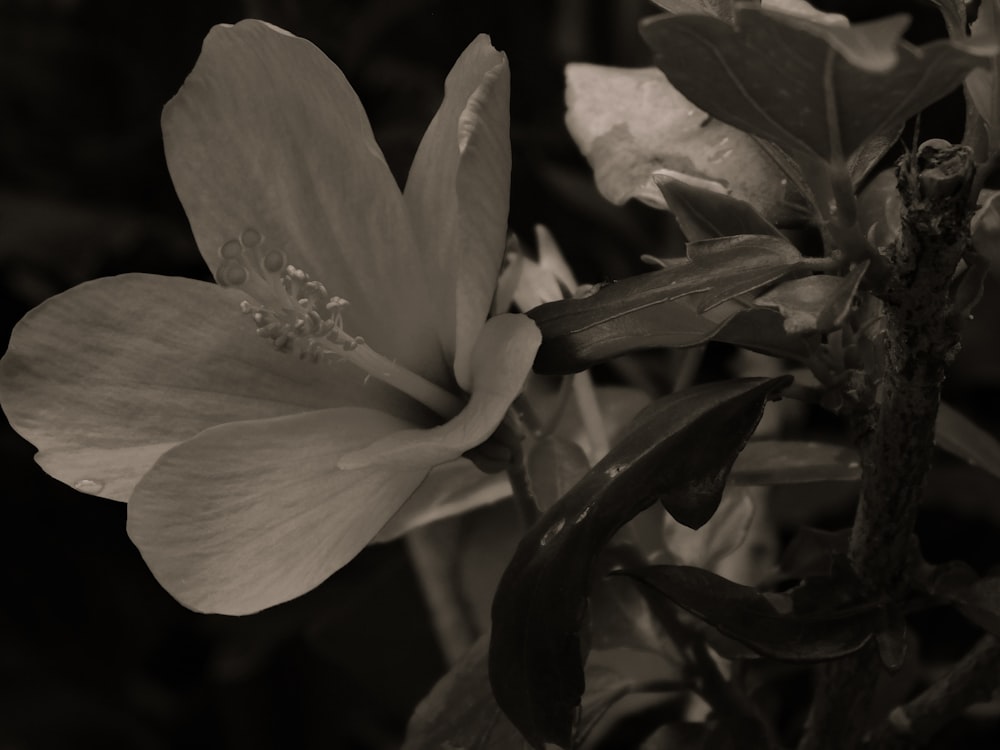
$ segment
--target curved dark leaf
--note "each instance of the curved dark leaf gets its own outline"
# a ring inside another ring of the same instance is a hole
[[[791,601],[787,595],[771,595],[771,599],[751,587],[737,584],[701,568],[669,565],[623,571],[650,586],[681,607],[715,627],[723,634],[746,645],[762,655],[787,661],[808,662],[834,659],[857,651],[869,641],[881,622],[880,610],[872,605],[821,613],[798,614],[791,611]],[[787,601],[784,612],[777,609],[771,600]]]
[[[638,415],[620,442],[525,534],[498,587],[493,606],[493,636],[490,652],[490,676],[498,704],[535,747],[551,741],[568,747],[584,682],[583,666],[585,654],[581,631],[587,612],[587,599],[599,554],[619,528],[651,504],[659,500],[676,519],[694,528],[704,524],[717,509],[728,470],[759,420],[766,401],[775,397],[792,381],[789,376],[771,379],[752,378],[701,385],[656,401]]]

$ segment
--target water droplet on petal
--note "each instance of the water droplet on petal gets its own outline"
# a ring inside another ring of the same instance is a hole
[[[565,519],[559,519],[546,531],[540,541],[540,545],[543,546],[547,545],[565,526]]]
[[[89,494],[97,494],[105,487],[103,482],[87,479],[82,479],[73,484],[74,489]]]

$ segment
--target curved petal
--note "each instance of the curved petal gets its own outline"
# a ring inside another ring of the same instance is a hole
[[[195,68],[177,95],[165,107],[162,122],[167,165],[203,256],[214,272],[220,267],[222,245],[252,229],[264,239],[259,248],[282,250],[290,261],[352,304],[344,317],[348,333],[363,336],[377,350],[444,384],[449,381],[433,321],[419,253],[401,193],[376,143],[361,103],[340,70],[312,44],[259,21],[244,21],[234,26],[217,26],[208,34]]]
[[[197,611],[244,615],[281,603],[309,591],[351,560],[369,542],[423,480],[429,467],[373,467],[351,472],[337,469],[337,457],[409,425],[403,420],[369,409],[343,408],[215,427],[168,451],[138,485],[129,506],[128,532],[160,584],[184,605]]]
[[[479,508],[510,497],[512,490],[508,479],[505,473],[487,474],[479,470],[470,459],[460,458],[434,467],[417,489],[381,530],[374,541],[386,542],[396,538],[416,528]]]
[[[413,429],[397,432],[373,443],[366,448],[343,455],[338,463],[342,469],[354,469],[378,465],[407,466],[433,466],[452,460],[488,439],[501,423],[509,406],[522,389],[541,340],[541,334],[532,320],[525,315],[505,314],[490,319],[482,329],[473,353],[472,390],[469,402],[458,415],[443,425],[428,429]]]
[[[361,374],[350,369],[317,367],[277,352],[254,333],[254,324],[238,311],[241,294],[214,285],[183,278],[131,274],[88,282],[52,298],[30,312],[14,329],[8,350],[0,363],[0,400],[12,426],[39,449],[37,460],[50,475],[82,491],[125,501],[135,483],[165,450],[209,427],[231,421],[264,418],[339,405],[362,404],[381,392],[361,386]]]
[[[469,391],[471,350],[490,309],[506,243],[511,161],[509,129],[509,71],[505,55],[495,50],[486,35],[479,35],[462,54],[446,79],[444,100],[422,139],[409,174],[404,194],[424,258],[429,287],[438,291],[437,304],[443,343],[448,355],[454,355],[456,378],[462,388]]]

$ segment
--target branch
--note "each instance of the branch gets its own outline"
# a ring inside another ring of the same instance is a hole
[[[908,750],[927,743],[933,735],[973,704],[989,700],[991,696],[1000,686],[1000,642],[994,636],[985,636],[949,672],[908,703],[893,710],[885,723],[867,743],[868,747],[884,750]]]
[[[934,139],[923,144],[913,157],[905,157],[897,165],[898,188],[902,199],[901,233],[895,245],[884,251],[892,272],[877,292],[883,303],[885,323],[881,380],[873,408],[850,415],[862,461],[863,475],[860,497],[849,547],[849,557],[868,599],[900,608],[907,587],[912,534],[934,448],[934,429],[945,373],[959,346],[958,321],[950,310],[949,283],[959,260],[970,245],[970,192],[975,170],[969,149]],[[857,654],[822,667],[810,722],[800,747],[804,750],[849,750],[857,746],[869,723],[871,697],[882,666],[874,643]]]

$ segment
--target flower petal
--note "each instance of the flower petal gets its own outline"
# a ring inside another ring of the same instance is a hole
[[[509,129],[509,71],[505,55],[493,49],[486,35],[479,35],[461,55],[446,80],[444,100],[422,139],[409,174],[404,192],[432,288],[448,289],[437,298],[444,348],[453,356],[457,381],[462,388],[469,391],[471,350],[490,309],[506,243],[511,161]]]
[[[246,615],[306,593],[351,560],[375,535],[422,481],[429,467],[372,467],[350,472],[337,469],[337,458],[342,452],[357,449],[409,425],[405,421],[371,409],[341,408],[221,426],[206,431],[167,452],[137,486],[129,506],[128,532],[160,584],[184,605],[198,611]]]
[[[8,351],[0,364],[0,401],[12,426],[39,449],[37,460],[50,475],[83,491],[125,501],[139,478],[165,450],[209,427],[231,421],[263,418],[340,405],[369,403],[380,391],[360,387],[362,375],[347,368],[320,368],[276,352],[254,333],[254,324],[239,312],[240,293],[189,279],[132,274],[89,282],[50,299],[29,313],[14,329]]]
[[[460,458],[433,468],[418,488],[375,537],[375,542],[387,542],[421,526],[455,516],[510,497],[512,490],[508,479],[505,473],[487,474],[479,470],[470,459]]]
[[[375,139],[360,101],[340,70],[311,43],[258,21],[244,21],[234,26],[216,26],[207,37],[197,64],[178,94],[166,105],[162,121],[165,149],[171,176],[206,262],[214,272],[221,263],[220,246],[252,228],[261,234],[266,247],[284,251],[289,261],[328,286],[330,292],[351,301],[344,322],[350,335],[362,335],[376,350],[445,385],[450,377],[437,340],[428,291],[407,210]]]
[[[482,329],[473,353],[471,398],[463,411],[444,425],[428,429],[412,429],[395,433],[373,443],[366,448],[343,455],[338,463],[342,469],[355,469],[373,465],[411,466],[431,466],[453,460],[466,451],[484,442],[496,430],[513,400],[521,391],[541,340],[541,334],[531,319],[523,315],[505,314],[490,319]]]

